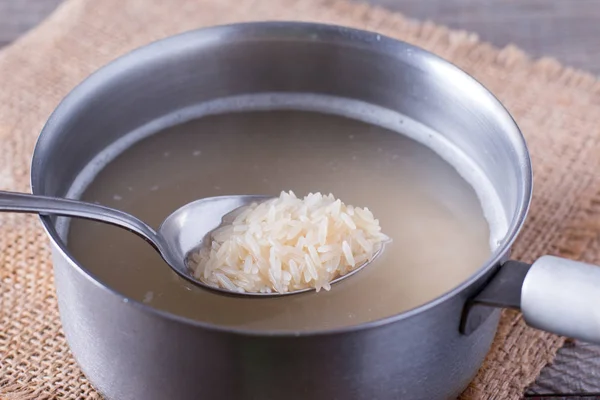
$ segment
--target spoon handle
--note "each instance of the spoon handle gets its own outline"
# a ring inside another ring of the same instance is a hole
[[[151,227],[137,218],[125,212],[96,204],[75,200],[34,195],[14,192],[0,191],[0,212],[35,213],[42,215],[50,214],[61,216],[75,217],[97,221],[121,227],[139,235],[156,247],[157,246],[156,233]]]

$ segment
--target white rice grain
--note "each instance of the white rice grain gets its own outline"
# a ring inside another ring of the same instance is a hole
[[[292,191],[281,193],[279,197],[259,204],[253,204],[237,211],[235,218],[213,232],[211,242],[193,252],[188,259],[195,277],[212,286],[239,292],[268,293],[277,292],[281,293],[309,288],[331,290],[330,282],[340,276],[348,273],[371,259],[389,239],[381,230],[379,223],[369,209],[346,205],[331,194],[311,193],[300,200]]]
[[[344,256],[346,259],[349,265],[353,267],[356,263],[350,247],[347,241],[343,241],[342,245],[342,249]]]

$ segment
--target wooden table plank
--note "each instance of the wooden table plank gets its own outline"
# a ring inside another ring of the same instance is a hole
[[[36,25],[51,12],[53,11],[62,0],[0,0],[0,48],[18,38],[22,34]]]
[[[580,0],[576,2],[563,0],[405,0],[367,0],[373,4],[380,5],[417,19],[428,20],[454,28],[477,32],[482,39],[501,47],[513,43],[536,57],[548,55],[558,58],[563,63],[600,74],[600,0]],[[555,399],[582,400],[600,399],[600,346],[577,342],[568,345],[560,350],[554,364],[545,368],[535,384],[529,390],[526,397],[532,399],[551,398]],[[56,7],[62,0],[0,0],[0,47],[11,42],[33,27]],[[564,397],[560,393],[572,395]]]
[[[559,393],[582,394],[594,394],[600,398],[600,346],[581,342],[567,343],[559,352],[555,361],[552,365],[545,368],[536,382],[528,391],[528,395],[539,394],[537,395]]]

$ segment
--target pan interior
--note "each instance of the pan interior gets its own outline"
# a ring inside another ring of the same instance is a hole
[[[483,266],[506,231],[505,215],[490,182],[471,160],[434,131],[396,112],[359,102],[312,95],[296,96],[274,95],[241,97],[203,104],[153,122],[125,136],[97,156],[76,179],[68,195],[128,211],[156,227],[173,210],[188,202],[207,196],[239,194],[277,194],[282,190],[293,190],[298,196],[317,191],[334,194],[348,204],[370,208],[380,221],[384,232],[393,239],[381,257],[364,271],[334,286],[330,292],[310,293],[271,299],[248,299],[223,296],[196,287],[178,277],[147,244],[132,234],[110,226],[83,220],[71,220],[68,226],[68,247],[76,259],[100,281],[128,297],[177,315],[214,324],[263,331],[296,331],[338,328],[381,319],[419,306],[454,288]]]

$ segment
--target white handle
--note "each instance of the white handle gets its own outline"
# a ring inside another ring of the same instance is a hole
[[[533,263],[524,280],[521,293],[521,308],[525,321],[533,327],[565,336],[593,343],[600,343],[600,267],[583,263],[551,256],[544,256]]]

